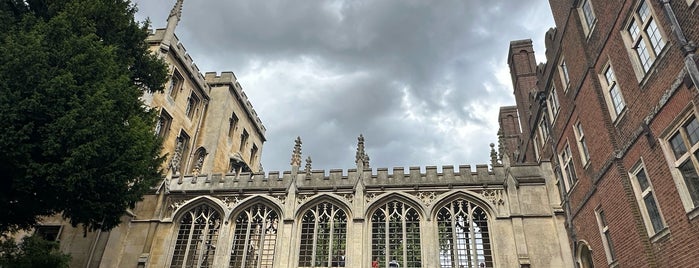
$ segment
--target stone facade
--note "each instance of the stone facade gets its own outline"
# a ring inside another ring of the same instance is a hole
[[[74,267],[369,267],[376,258],[383,268],[393,258],[404,267],[477,267],[482,263],[486,267],[572,267],[558,190],[550,179],[554,176],[548,163],[515,166],[499,165],[459,166],[398,168],[365,169],[361,159],[355,169],[322,171],[292,165],[288,172],[185,175],[143,200],[123,220],[123,224],[109,232],[90,233],[83,238],[81,229],[66,227],[60,236],[61,248],[74,254]],[[321,208],[326,211],[328,206],[333,207],[344,216],[334,218],[332,236],[323,236],[319,227],[309,229],[307,216]],[[197,216],[203,209],[216,216],[214,220],[191,223],[191,214]],[[272,213],[258,221],[246,221],[246,217],[261,211]],[[322,250],[323,241],[337,243]],[[448,231],[454,226],[461,226],[461,231]],[[344,256],[343,262],[333,261]],[[249,259],[242,262],[241,255]],[[239,244],[246,241],[245,248]]]
[[[520,79],[531,77],[531,72],[520,66],[528,66],[535,61],[534,56],[524,57],[531,49],[531,40],[513,41],[510,46],[510,66],[520,118],[523,133],[506,131],[512,127],[501,122],[504,137],[518,137],[519,141],[506,148],[506,153],[518,152],[512,163],[552,163],[556,183],[563,194],[561,207],[566,211],[568,232],[577,267],[699,267],[699,249],[690,246],[698,240],[699,190],[696,127],[699,73],[697,66],[695,41],[699,38],[696,0],[671,1],[637,0],[632,1],[572,0],[567,1],[549,1],[557,27],[548,31],[545,37],[547,63],[537,65],[535,82],[523,84]]]

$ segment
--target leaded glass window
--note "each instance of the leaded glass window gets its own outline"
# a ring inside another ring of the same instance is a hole
[[[491,246],[489,237],[488,218],[486,212],[480,207],[473,203],[463,199],[457,199],[447,204],[438,211],[437,216],[438,232],[440,250],[439,257],[440,267],[467,267],[471,268],[486,267],[493,267],[493,262]]]
[[[327,202],[324,202],[311,208],[304,213],[301,222],[301,236],[299,256],[299,267],[344,267],[346,262],[345,258],[347,230],[347,214],[337,206]]]
[[[402,267],[422,267],[420,240],[420,227],[419,225],[420,217],[416,209],[409,205],[399,201],[391,201],[377,208],[371,216],[372,238],[372,260],[378,260],[380,267],[386,267],[389,262],[396,261]]]
[[[256,204],[241,212],[237,217],[235,221],[233,242],[229,267],[235,267],[246,268],[251,267],[264,268],[268,268],[273,266],[279,220],[278,214],[271,208],[263,204]]]
[[[213,261],[216,248],[216,243],[218,239],[218,233],[221,223],[221,218],[220,213],[210,206],[206,204],[202,204],[188,211],[180,218],[175,247],[170,267],[197,267],[201,268],[206,267],[211,267]]]

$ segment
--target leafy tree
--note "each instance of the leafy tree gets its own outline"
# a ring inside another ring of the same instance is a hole
[[[161,141],[153,133],[157,116],[138,99],[146,91],[161,91],[166,79],[166,66],[147,51],[147,23],[134,22],[135,6],[128,0],[0,0],[0,128],[3,132],[0,136],[0,232],[30,228],[42,216],[60,213],[74,225],[82,224],[89,230],[101,229],[107,230],[117,226],[127,206],[132,206],[160,179]]]
[[[69,263],[71,258],[68,254],[61,253],[57,242],[48,241],[38,236],[29,236],[24,238],[22,242],[18,244],[13,240],[9,239],[0,242],[0,267],[30,268],[37,267],[46,267],[65,268],[69,267]]]

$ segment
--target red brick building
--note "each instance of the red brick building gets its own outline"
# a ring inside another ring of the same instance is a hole
[[[511,41],[508,59],[513,82],[516,107],[503,107],[499,117],[503,161],[513,163],[552,162],[557,181],[563,195],[561,205],[567,215],[567,226],[577,267],[699,267],[699,92],[696,85],[698,77],[695,42],[699,41],[699,0],[550,0],[550,4],[556,25],[545,35],[546,63],[536,65],[531,40]]]

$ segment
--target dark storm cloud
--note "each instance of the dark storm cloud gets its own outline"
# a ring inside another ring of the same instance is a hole
[[[547,1],[479,1],[473,0],[451,1],[239,1],[187,0],[184,4],[183,17],[176,32],[201,69],[207,71],[234,71],[268,130],[262,158],[266,170],[287,170],[294,137],[302,136],[304,157],[311,154],[314,168],[352,168],[357,135],[364,134],[373,167],[488,163],[488,143],[496,141],[498,106],[514,104],[506,61],[507,51],[510,40],[532,38],[537,46],[552,23]],[[150,16],[154,27],[162,27],[174,0],[141,0],[139,16]]]

